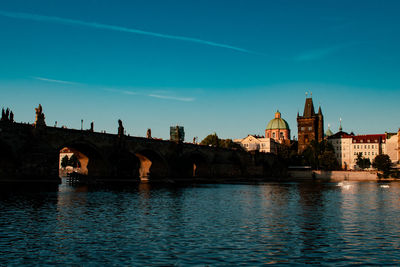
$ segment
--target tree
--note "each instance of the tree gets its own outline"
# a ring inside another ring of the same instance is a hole
[[[357,154],[356,164],[362,169],[365,169],[370,167],[371,165],[370,159],[368,158],[363,157],[361,152]]]
[[[336,158],[335,154],[333,151],[325,150],[327,151],[323,151],[321,155],[318,156],[319,167],[323,170],[334,170],[338,169],[338,162]]]
[[[66,155],[62,158],[61,163],[61,167],[65,169],[68,165],[69,163],[69,159],[67,155]]]
[[[373,161],[372,166],[376,169],[383,172],[383,176],[386,177],[388,177],[392,166],[392,163],[389,156],[386,154],[379,154],[381,155],[377,155]]]
[[[313,169],[334,170],[339,169],[339,164],[337,160],[335,155],[333,146],[326,139],[320,142],[313,140],[307,148],[303,151],[301,155],[303,159],[303,164],[310,165]]]
[[[212,134],[211,134],[206,137],[202,140],[200,144],[203,145],[207,145],[217,147],[219,146],[219,140],[220,140],[217,135],[218,134],[214,133]]]
[[[200,143],[201,145],[205,145],[223,148],[230,149],[237,149],[241,150],[243,148],[238,144],[233,142],[232,139],[220,139],[217,135],[216,133],[213,133],[204,138]]]
[[[80,165],[79,161],[75,154],[73,154],[70,158],[68,162],[68,165],[73,167],[74,168],[79,167]]]
[[[232,149],[242,149],[242,147],[238,144],[233,142],[232,139],[219,139],[219,147],[223,148]]]

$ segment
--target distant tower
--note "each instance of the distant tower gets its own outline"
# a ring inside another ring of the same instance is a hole
[[[324,135],[323,116],[322,111],[320,106],[317,113],[315,113],[312,98],[306,96],[306,98],[303,116],[297,115],[298,133],[298,152],[300,153],[305,150],[312,140],[316,140],[319,142],[323,141]]]
[[[179,143],[184,142],[185,133],[184,131],[184,127],[182,126],[178,126],[179,125],[175,126],[171,126],[170,129],[170,141],[174,141]]]

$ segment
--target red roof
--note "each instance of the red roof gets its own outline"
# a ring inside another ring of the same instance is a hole
[[[341,131],[338,132],[333,135],[327,138],[330,139],[346,138],[350,138],[354,137],[354,134],[353,133],[349,134],[345,132]]]
[[[341,131],[327,138],[330,139],[348,138],[352,138],[352,143],[379,143],[383,142],[384,143],[386,139],[386,135],[384,134],[361,135],[359,135],[349,134]]]

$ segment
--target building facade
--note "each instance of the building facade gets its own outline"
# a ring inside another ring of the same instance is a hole
[[[281,116],[281,114],[278,110],[275,114],[275,118],[270,121],[267,125],[265,132],[265,137],[274,139],[276,142],[283,143],[290,142],[290,129],[288,124]]]
[[[362,157],[370,159],[371,164],[376,156],[382,154],[388,154],[394,166],[398,164],[400,159],[399,154],[399,145],[400,147],[399,138],[400,132],[392,134],[385,133],[385,134],[358,135],[350,134],[340,131],[339,132],[331,136],[327,139],[332,145],[335,151],[335,154],[341,168],[353,170],[358,168],[356,162],[358,154],[361,153]]]
[[[400,128],[399,131],[396,133],[386,133],[386,137],[385,154],[389,155],[390,158],[395,166],[399,164],[400,158]]]
[[[248,136],[242,139],[234,139],[233,141],[238,144],[242,146],[246,151],[257,151],[265,153],[272,153],[277,154],[279,149],[280,143],[279,143],[275,140],[272,138],[266,138],[258,136],[252,135],[248,135]]]
[[[298,137],[298,152],[300,153],[304,151],[310,143],[311,141],[315,140],[319,142],[323,141],[324,135],[323,116],[322,111],[320,106],[317,114],[315,112],[313,103],[312,98],[306,98],[306,100],[303,115],[301,116],[297,113]]]

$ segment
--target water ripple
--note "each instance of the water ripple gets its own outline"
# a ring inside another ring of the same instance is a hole
[[[57,192],[1,192],[0,203],[0,263],[10,266],[31,265],[65,265],[69,266],[104,265],[124,266],[129,265],[210,265],[215,266],[248,265],[252,266],[268,264],[281,265],[349,265],[353,264],[380,265],[384,264],[399,265],[400,230],[398,226],[400,215],[399,197],[400,193],[400,183],[394,183],[384,187],[376,183],[363,183],[359,182],[345,188],[334,183],[270,183],[255,185],[203,185],[180,187],[156,187],[148,184],[128,187],[97,188],[62,184]]]

